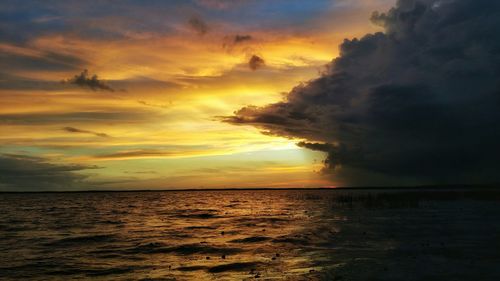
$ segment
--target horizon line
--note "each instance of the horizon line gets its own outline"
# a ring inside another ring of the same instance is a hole
[[[176,192],[199,191],[239,191],[272,190],[348,190],[389,189],[399,190],[406,189],[434,189],[436,188],[443,189],[447,188],[456,189],[483,188],[496,189],[500,184],[446,184],[444,185],[425,185],[403,186],[350,186],[328,187],[309,187],[311,188],[303,187],[260,187],[252,188],[248,187],[238,188],[192,188],[170,189],[122,189],[124,190],[116,189],[93,189],[71,190],[50,190],[28,191],[0,191],[0,194],[13,193],[82,193],[115,192]]]

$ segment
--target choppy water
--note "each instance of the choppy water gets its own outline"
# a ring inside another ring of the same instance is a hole
[[[75,280],[84,279],[107,280],[248,280],[252,279],[303,280],[500,280],[500,203],[497,190],[485,196],[453,195],[448,194],[417,199],[411,196],[397,196],[384,200],[364,196],[378,191],[284,191],[263,191],[138,192],[17,194],[0,194],[0,280]]]

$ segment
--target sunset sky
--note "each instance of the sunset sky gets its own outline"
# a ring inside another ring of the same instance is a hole
[[[152,189],[207,188],[378,186],[493,183],[500,182],[499,164],[500,118],[500,2],[486,0],[276,0],[104,1],[1,1],[0,13],[0,190]]]
[[[295,86],[318,76],[339,51],[338,46],[345,38],[351,38],[382,29],[370,23],[369,18],[373,10],[384,10],[394,3],[388,0],[262,1],[244,1],[193,0],[192,1],[3,1],[0,5],[0,96],[0,141],[1,165],[19,175],[3,179],[2,189],[103,189],[234,187],[314,187],[335,185],[334,179],[321,175],[325,153],[299,147],[295,144],[303,139],[262,134],[257,127],[229,125],[219,119],[247,105],[261,106],[282,100],[283,94]],[[94,74],[98,76],[97,87],[75,83],[74,75],[80,75],[86,68],[89,81]]]

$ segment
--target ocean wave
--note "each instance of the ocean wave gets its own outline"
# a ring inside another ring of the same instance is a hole
[[[240,239],[235,239],[230,241],[230,242],[235,243],[254,243],[266,241],[270,240],[272,238],[265,236],[251,236],[253,237],[248,237]]]
[[[181,271],[192,271],[205,270],[209,268],[206,266],[184,266],[176,268],[176,270]]]
[[[278,237],[272,240],[273,243],[287,243],[295,245],[306,245],[310,244],[310,241],[304,238],[296,237],[284,236],[280,236],[282,237]]]
[[[199,243],[191,244],[186,244],[174,246],[168,246],[162,243],[149,243],[144,245],[140,245],[130,249],[125,250],[126,253],[133,254],[148,254],[169,253],[173,253],[181,255],[202,254],[218,254],[222,255],[233,254],[241,252],[243,250],[238,248],[220,247]]]
[[[188,226],[183,229],[189,230],[204,229],[210,230],[214,230],[218,228],[214,226]]]
[[[207,272],[214,273],[218,273],[230,271],[239,271],[256,270],[254,269],[263,263],[257,262],[237,262],[235,263],[231,263],[214,266],[209,268]]]
[[[71,245],[69,244],[76,245],[84,245],[90,243],[108,243],[118,241],[118,239],[116,235],[112,234],[98,234],[94,235],[90,235],[71,237],[67,237],[52,241],[45,244],[46,246],[50,246]]]
[[[140,266],[141,267],[135,266],[120,266],[118,267],[114,267],[92,268],[76,268],[78,267],[69,268],[67,267],[62,269],[54,270],[47,272],[48,275],[68,276],[73,275],[84,275],[90,277],[94,277],[114,275],[122,274],[131,273],[137,270],[149,268],[150,267]]]

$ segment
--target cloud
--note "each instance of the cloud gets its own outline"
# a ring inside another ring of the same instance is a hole
[[[252,40],[254,38],[250,35],[240,35],[238,34],[233,37],[233,43],[237,44],[240,43]]]
[[[326,143],[314,143],[306,142],[302,141],[297,143],[297,146],[306,148],[317,151],[329,152],[333,150],[334,147],[330,144]]]
[[[110,137],[110,136],[104,133],[100,133],[92,131],[79,129],[78,128],[70,127],[65,127],[61,129],[67,132],[74,133],[80,133],[91,134],[100,137],[106,137],[104,138]]]
[[[49,163],[48,159],[23,155],[13,154],[0,154],[0,190],[5,191],[33,191],[64,190],[83,188],[86,184],[85,180],[86,176],[78,173],[80,171],[99,168],[95,166],[91,166],[68,164],[57,164]]]
[[[249,106],[236,111],[234,115],[225,117],[223,121],[238,125],[251,125],[262,129],[264,133],[305,140],[300,146],[328,152],[325,169],[339,182],[346,185],[471,183],[499,181],[500,133],[497,126],[500,122],[500,31],[500,3],[496,1],[480,0],[447,1],[439,0],[399,0],[394,8],[385,13],[373,13],[371,21],[385,28],[385,33],[368,34],[360,39],[345,40],[340,46],[340,56],[332,61],[320,77],[298,86],[291,90],[283,101],[262,107]]]
[[[119,151],[114,153],[95,155],[94,159],[109,160],[133,159],[146,158],[157,158],[173,156],[177,156],[181,155],[177,152],[173,152],[160,150],[146,149],[139,149],[135,150]]]
[[[62,123],[86,123],[90,122],[94,123],[105,123],[109,124],[109,122],[118,123],[137,123],[150,122],[160,116],[153,113],[155,112],[147,111],[141,111],[137,110],[135,111],[82,111],[58,113],[59,112],[23,113],[10,113],[0,114],[0,123],[4,124],[25,125],[59,125]]]
[[[128,90],[126,91],[151,91],[168,90],[179,89],[183,86],[175,82],[158,80],[142,76],[138,76],[140,77],[136,77],[119,80],[109,80],[113,85],[115,89],[118,88],[123,88]]]
[[[29,90],[60,91],[65,89],[61,85],[61,81],[49,80],[44,80],[24,77],[3,72],[0,72],[0,89],[17,90]],[[118,80],[108,80],[113,86],[112,90],[124,92],[133,91],[169,90],[182,88],[182,86],[174,82],[158,80],[145,77],[133,77],[135,78],[130,78]],[[64,85],[75,84],[70,82],[76,78],[72,78],[63,81]],[[100,81],[103,84],[108,87],[104,82]],[[82,85],[83,88],[88,86]]]
[[[225,36],[223,40],[223,44],[222,45],[223,49],[230,53],[237,47],[241,45],[245,46],[244,47],[243,51],[247,53],[249,53],[253,52],[253,48],[249,47],[247,43],[248,43],[255,39],[250,35],[245,35],[237,34],[235,35],[229,36]]]
[[[142,148],[128,147],[125,149],[121,149],[109,152],[97,154],[90,156],[85,159],[102,160],[114,160],[131,159],[154,158],[182,157],[191,156],[207,155],[205,154],[210,151],[211,147],[206,146],[202,145],[168,145],[166,146],[157,146],[150,148]]]
[[[225,10],[239,6],[240,6],[244,4],[249,1],[247,0],[234,0],[230,1],[218,0],[196,0],[197,4],[199,5],[207,8],[221,10]]]
[[[168,104],[161,104],[151,103],[146,101],[140,100],[139,100],[137,102],[145,106],[159,108],[166,109],[171,108],[172,104],[172,102],[171,102]]]
[[[207,24],[203,19],[198,16],[192,16],[188,21],[188,23],[189,27],[199,35],[201,36],[206,34],[209,30],[209,28]]]
[[[38,71],[63,71],[81,69],[82,65],[86,64],[85,60],[76,56],[58,52],[37,50],[36,48],[28,47],[22,47],[5,43],[0,41],[0,66],[4,71],[8,69],[10,73],[21,70]]]
[[[109,86],[101,80],[100,80],[96,74],[95,74],[90,77],[87,69],[84,69],[79,75],[75,75],[74,77],[63,82],[80,86],[80,87],[89,88],[94,91],[98,90],[102,90],[114,92],[114,89]]]
[[[260,57],[256,55],[252,55],[248,62],[248,65],[251,70],[258,70],[256,69],[263,67],[265,64],[265,60]]]
[[[27,78],[15,75],[0,72],[0,89],[5,90],[34,90],[53,91],[60,90],[61,86],[59,82]]]

